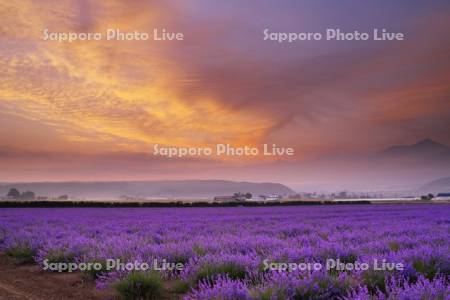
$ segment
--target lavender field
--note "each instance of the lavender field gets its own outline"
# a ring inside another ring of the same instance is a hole
[[[380,205],[302,206],[249,208],[127,208],[0,209],[0,250],[22,263],[37,263],[43,266],[61,263],[92,263],[102,267],[97,270],[84,270],[87,277],[95,280],[98,289],[114,289],[125,299],[160,299],[164,298],[197,299],[449,299],[450,251],[450,205],[395,205]],[[107,261],[112,259],[139,265],[168,262],[162,270],[141,270],[122,268],[107,269]]]

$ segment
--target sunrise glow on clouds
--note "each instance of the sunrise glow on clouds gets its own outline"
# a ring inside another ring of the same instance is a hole
[[[165,57],[165,46],[130,42],[82,42],[65,45],[42,41],[42,28],[52,27],[60,31],[76,31],[83,28],[93,31],[102,31],[113,18],[114,26],[125,30],[129,28],[151,28],[154,24],[151,7],[142,7],[148,12],[139,17],[139,7],[128,13],[129,5],[124,3],[98,8],[103,9],[109,8],[110,15],[102,18],[84,16],[90,12],[77,12],[78,1],[63,5],[59,4],[50,11],[35,14],[41,4],[29,2],[27,7],[20,1],[5,10],[17,13],[4,30],[8,36],[2,50],[2,93],[3,111],[48,124],[61,130],[62,137],[69,140],[105,140],[120,144],[145,147],[147,143],[159,143],[176,145],[199,144],[219,140],[243,142],[242,137],[251,135],[256,140],[271,124],[271,120],[259,120],[258,116],[225,108],[211,95],[206,94],[193,99],[179,90],[185,77],[188,81],[190,76],[173,61]],[[73,21],[63,22],[64,16],[68,16]],[[92,22],[85,18],[95,18]]]
[[[275,11],[273,1],[262,1],[256,9],[247,4],[225,3],[170,1],[84,1],[10,1],[0,4],[0,130],[3,155],[0,164],[6,169],[19,160],[30,167],[1,173],[5,180],[38,179],[37,170],[44,174],[41,179],[58,178],[72,168],[65,157],[70,155],[81,169],[68,178],[86,178],[82,173],[90,169],[97,176],[111,178],[111,173],[97,171],[105,166],[93,167],[103,160],[120,162],[123,178],[137,171],[139,178],[150,178],[148,171],[171,173],[160,160],[145,158],[154,143],[182,147],[228,143],[239,146],[274,142],[299,149],[292,162],[338,151],[367,151],[397,143],[410,142],[427,136],[448,143],[450,79],[449,7],[443,1],[417,7],[406,12],[400,5],[390,4],[353,8],[361,15],[351,24],[346,17],[348,5],[326,7],[319,4],[299,4],[293,1]],[[309,43],[286,46],[262,41],[262,30],[267,27],[291,30],[320,30],[330,25],[363,30],[377,26],[406,31],[409,39],[398,43]],[[69,43],[42,40],[45,28],[55,32],[103,32],[109,28],[152,32],[155,27],[185,33],[184,41],[80,41]],[[209,159],[201,163],[186,162],[188,168],[219,177],[217,163]],[[50,153],[53,159],[43,171],[41,159]],[[237,159],[242,163],[255,164],[254,160]],[[388,11],[378,19],[373,17],[383,11]],[[26,164],[21,153],[26,153]]]

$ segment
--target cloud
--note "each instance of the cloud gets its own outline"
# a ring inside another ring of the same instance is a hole
[[[42,15],[37,14],[36,19],[41,21],[28,20],[22,24],[23,30],[30,32],[27,39],[20,39],[13,20],[6,26],[12,36],[5,38],[5,43],[1,50],[2,59],[0,65],[2,72],[0,97],[9,111],[27,118],[65,128],[69,140],[72,133],[66,128],[74,128],[78,131],[85,131],[87,137],[116,140],[144,145],[151,143],[162,143],[179,145],[211,143],[216,140],[232,141],[237,144],[242,143],[250,134],[257,140],[270,125],[270,121],[259,118],[251,112],[235,111],[222,107],[221,103],[208,94],[200,98],[188,99],[180,92],[179,83],[186,75],[177,62],[164,56],[166,45],[149,42],[86,42],[63,44],[41,40],[42,32],[38,34],[35,29],[43,30],[45,24],[52,24],[51,30],[64,31],[82,29],[104,30],[112,25],[124,31],[132,28],[150,31],[151,27],[156,25],[153,19],[160,21],[163,17],[153,15],[161,9],[151,10],[156,4],[137,3],[130,5],[119,2],[106,3],[108,15],[102,15],[99,10],[86,4],[79,6],[69,2],[53,11],[40,10]],[[18,15],[20,20],[25,20],[31,9],[23,10],[21,1],[9,8]],[[67,20],[53,19],[60,14],[68,16]]]
[[[153,143],[177,146],[199,146],[227,143],[238,145],[253,145],[274,142],[299,149],[296,160],[342,151],[365,152],[391,144],[413,142],[426,136],[450,144],[449,135],[442,129],[450,127],[449,86],[450,56],[448,5],[438,3],[417,5],[404,12],[404,6],[387,1],[355,6],[347,1],[334,7],[315,3],[288,2],[275,10],[273,2],[263,1],[257,5],[225,3],[170,1],[63,1],[10,1],[0,4],[0,91],[1,125],[19,137],[2,135],[0,143],[15,148],[30,136],[27,130],[45,138],[45,143],[31,138],[25,148],[78,154],[91,163],[95,160],[84,157],[114,150],[128,154],[145,153]],[[407,32],[407,40],[403,42],[309,42],[289,45],[262,41],[262,30],[267,27],[287,31],[322,30],[328,26],[340,26],[345,29],[370,30],[374,25]],[[45,27],[54,32],[103,32],[108,28],[118,28],[123,31],[151,31],[156,28],[185,32],[185,42],[132,41],[128,42],[96,41],[61,43],[41,40]],[[349,19],[347,9],[350,5],[358,12]],[[33,128],[27,129],[19,125],[19,119]]]

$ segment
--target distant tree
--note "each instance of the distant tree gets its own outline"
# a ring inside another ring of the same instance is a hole
[[[59,200],[68,200],[68,195],[62,195],[57,198]]]
[[[20,197],[20,192],[15,188],[11,188],[8,193],[7,196],[8,198],[17,199]]]
[[[30,191],[27,191],[21,194],[20,195],[20,199],[23,200],[27,200],[25,201],[31,200],[35,200],[36,197],[34,192]]]
[[[430,193],[431,194],[423,195],[421,196],[421,200],[424,201],[429,201],[433,199],[434,197],[434,195]]]
[[[246,194],[239,192],[237,192],[233,194],[233,196],[234,200],[240,202],[245,201],[246,195]]]
[[[343,191],[339,193],[338,196],[341,200],[342,199],[348,198],[347,192]]]
[[[249,192],[248,191],[245,195],[246,200],[247,199],[251,199],[252,198],[252,194]]]

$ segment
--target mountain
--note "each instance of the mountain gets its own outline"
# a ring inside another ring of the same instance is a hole
[[[32,191],[39,196],[47,196],[54,197],[66,194],[71,198],[84,199],[117,199],[122,196],[136,197],[190,199],[195,198],[211,198],[218,195],[231,195],[236,192],[250,192],[255,195],[264,194],[294,194],[295,192],[286,186],[276,183],[263,183],[241,182],[218,180],[186,180],[184,181],[127,181],[105,182],[44,182],[22,183],[4,183],[0,184],[0,195],[6,195],[11,187],[17,188],[20,192],[28,191]]]
[[[424,139],[414,144],[408,145],[399,145],[390,147],[382,151],[379,155],[379,157],[384,158],[405,158],[428,159],[436,160],[441,159],[450,160],[450,147],[440,143],[434,141],[430,139]]]
[[[450,177],[444,177],[446,178],[441,178],[430,182],[426,184],[419,188],[419,191],[423,193],[440,193],[444,192],[446,193],[450,192]]]

